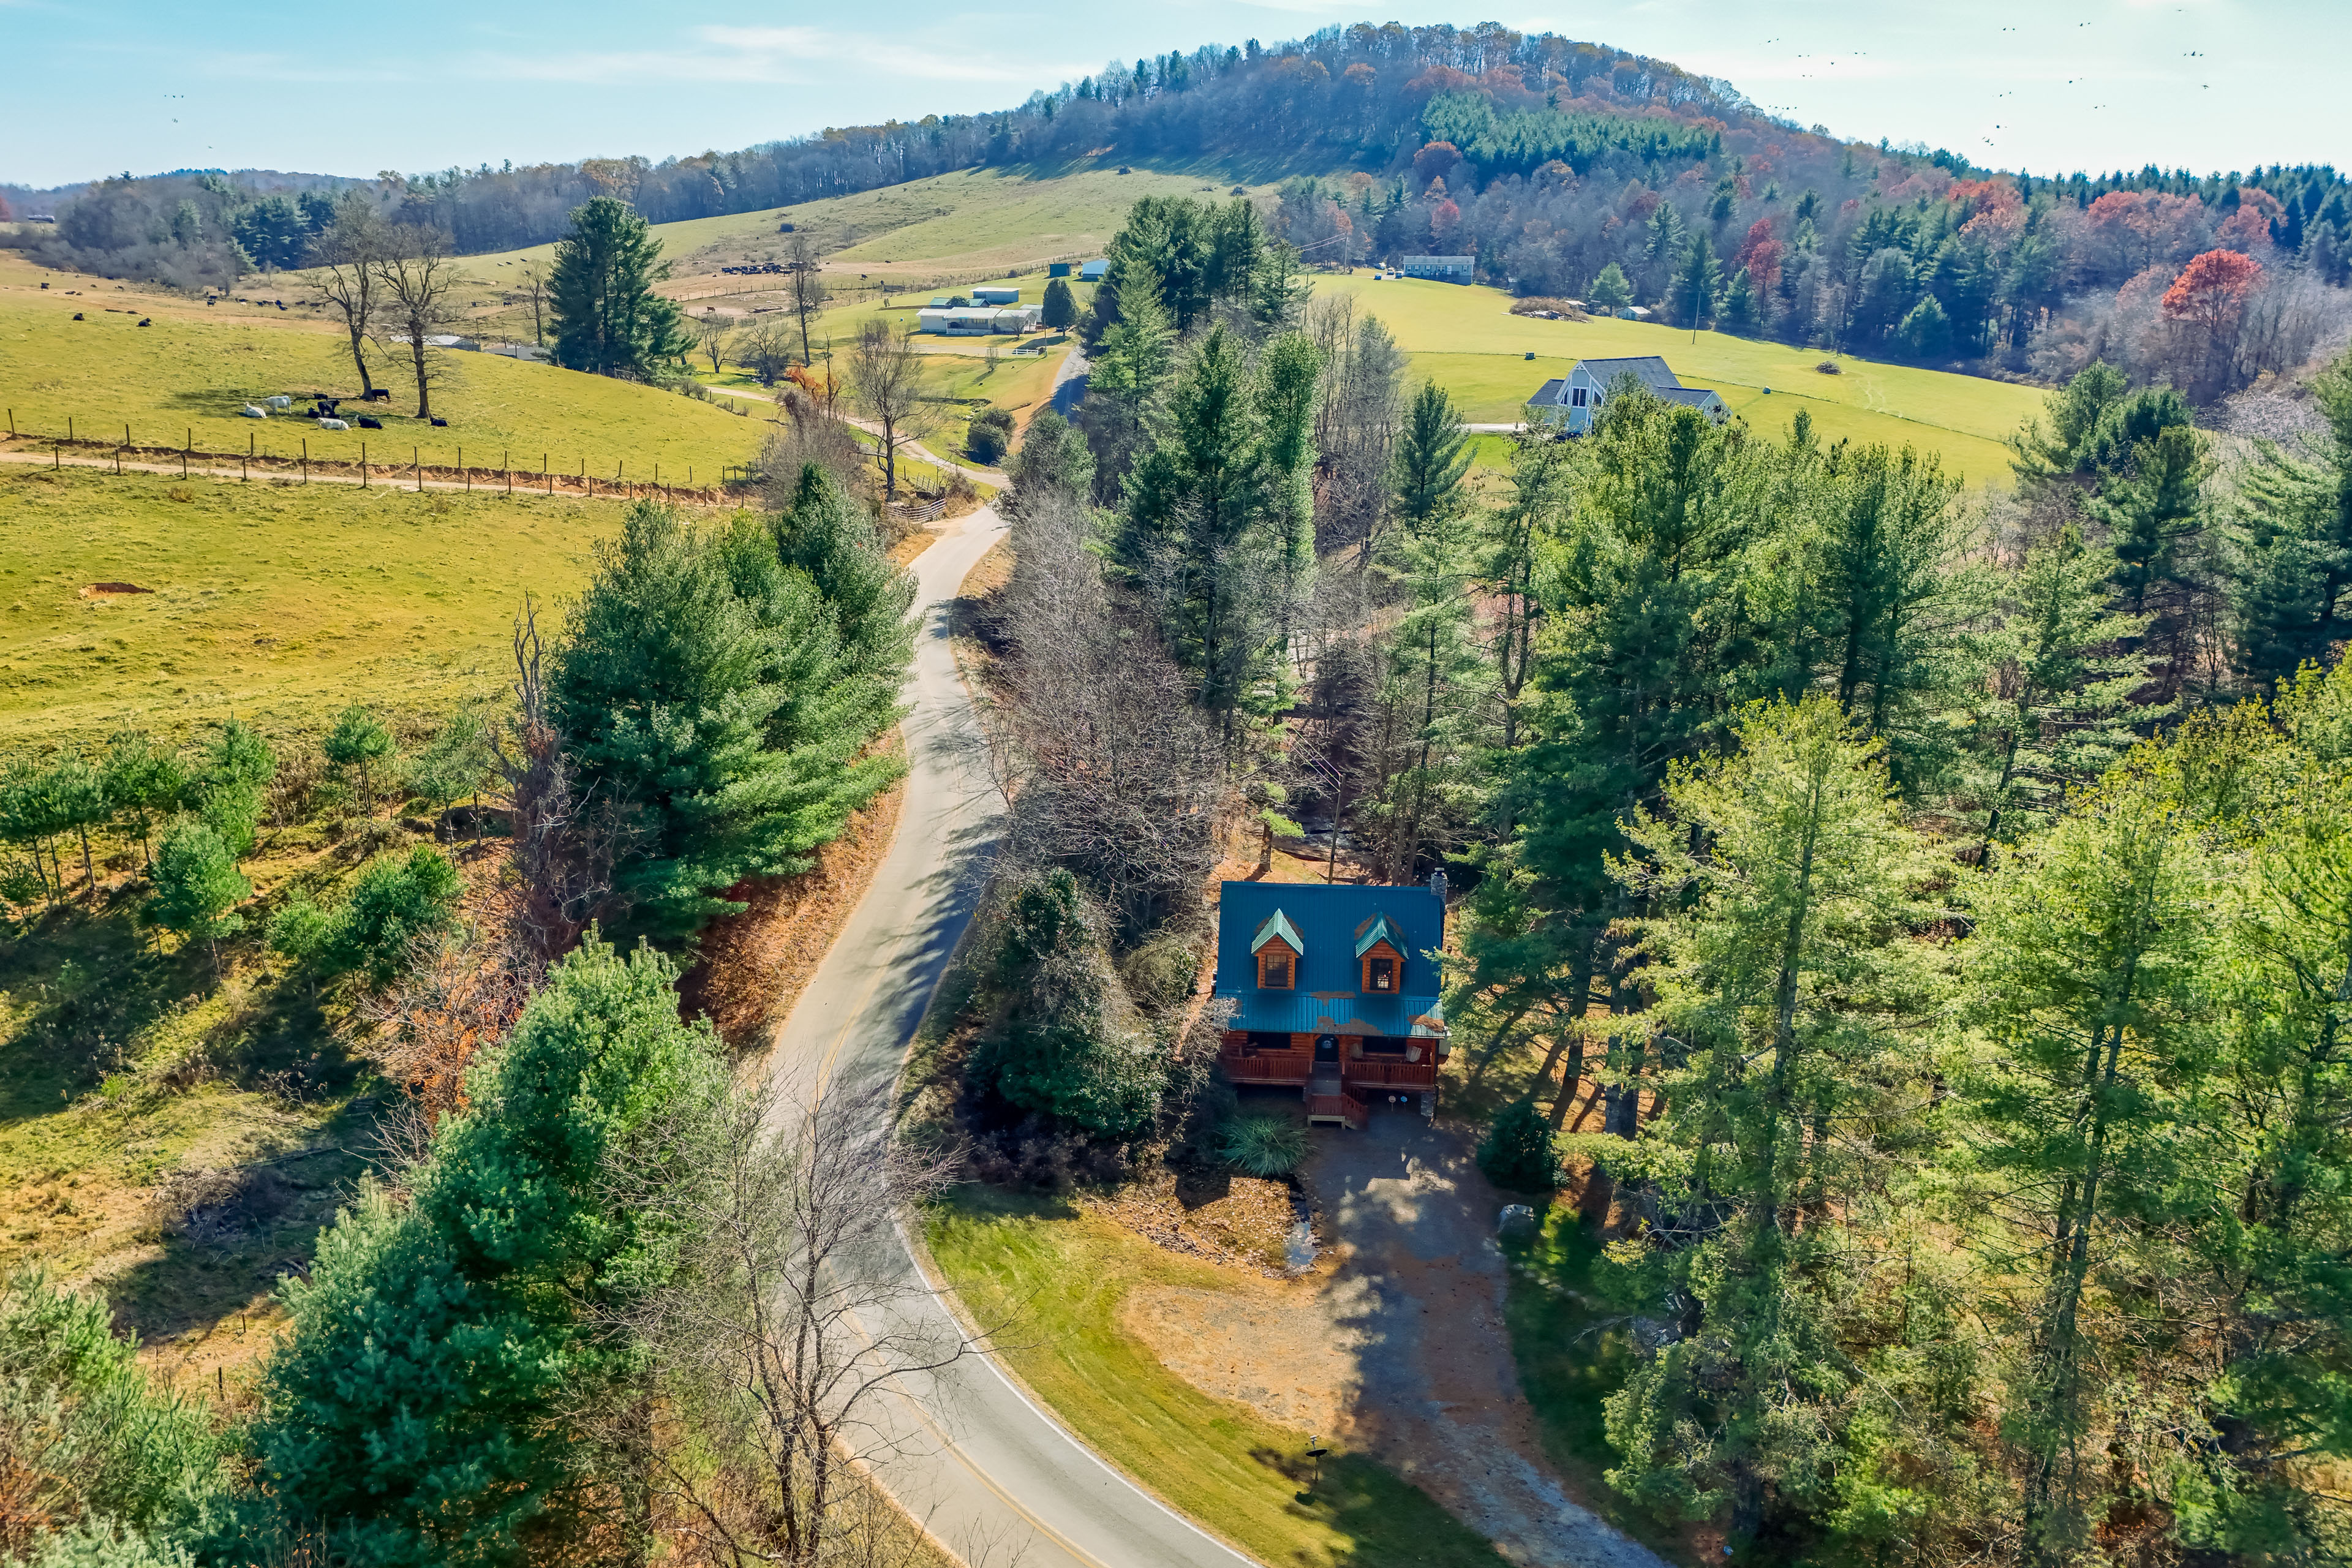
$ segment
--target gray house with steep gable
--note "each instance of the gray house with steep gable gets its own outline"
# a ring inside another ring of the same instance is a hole
[[[1685,386],[1660,356],[1580,360],[1568,377],[1548,380],[1526,405],[1528,426],[1546,426],[1570,435],[1585,434],[1607,397],[1619,383],[1628,377],[1662,401],[1694,407],[1719,426],[1729,413],[1719,395],[1710,389]]]

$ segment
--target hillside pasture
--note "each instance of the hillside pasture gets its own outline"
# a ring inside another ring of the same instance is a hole
[[[355,462],[364,442],[373,463],[408,463],[414,447],[427,464],[454,465],[460,447],[473,467],[554,468],[651,479],[656,466],[683,482],[690,467],[702,482],[755,457],[766,431],[763,422],[660,389],[479,353],[446,353],[432,405],[446,428],[414,419],[415,388],[400,363],[379,363],[375,379],[393,389],[393,403],[373,408],[383,430],[329,432],[304,419],[245,419],[237,410],[273,393],[357,395],[359,383],[341,330],[307,313],[221,307],[157,291],[127,290],[69,274],[44,273],[14,258],[0,258],[0,397],[19,433],[60,435],[114,441],[126,428],[137,446],[177,446],[192,438],[198,450],[299,453]],[[290,302],[297,291],[289,279],[280,285]]]
[[[509,677],[510,625],[529,595],[551,611],[585,581],[592,542],[617,527],[623,509],[605,501],[165,478],[0,465],[0,531],[10,542],[0,563],[0,750],[56,743],[88,749],[118,729],[139,727],[173,738],[232,713],[275,733],[310,729],[352,700],[392,710],[436,710],[501,690]],[[149,593],[86,593],[98,583],[124,583]]]

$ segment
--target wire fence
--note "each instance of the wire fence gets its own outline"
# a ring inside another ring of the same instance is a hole
[[[499,465],[467,464],[462,445],[448,462],[424,463],[420,445],[412,443],[408,459],[397,458],[397,441],[357,441],[358,453],[312,453],[306,436],[292,452],[265,448],[257,431],[244,452],[195,447],[191,426],[178,447],[138,441],[128,423],[116,439],[110,425],[100,436],[70,416],[62,433],[21,427],[12,408],[6,410],[7,443],[13,450],[48,450],[58,468],[70,453],[78,468],[104,469],[110,458],[113,472],[170,473],[175,465],[180,478],[221,476],[233,468],[240,479],[289,479],[423,489],[428,487],[513,495],[630,500],[655,498],[699,505],[727,505],[742,487],[757,482],[757,470],[749,465],[723,464],[715,479],[702,479],[689,464],[682,484],[655,463],[650,476],[631,477],[623,459],[612,462],[610,473],[578,455],[562,469],[551,465],[552,451],[543,451],[538,468],[514,467],[512,448],[500,447]]]

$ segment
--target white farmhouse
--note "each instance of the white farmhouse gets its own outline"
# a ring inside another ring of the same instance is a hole
[[[1530,426],[1544,426],[1572,435],[1584,434],[1615,384],[1628,377],[1662,401],[1694,407],[1718,426],[1727,417],[1728,408],[1713,390],[1685,386],[1660,356],[1580,360],[1568,377],[1548,380],[1527,404],[1527,422]]]

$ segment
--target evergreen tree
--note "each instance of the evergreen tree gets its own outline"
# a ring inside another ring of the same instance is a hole
[[[1721,267],[1705,232],[1692,233],[1678,259],[1668,295],[1675,323],[1696,331],[1711,320],[1721,288]]]
[[[1717,323],[1718,330],[1737,335],[1753,335],[1760,331],[1763,323],[1764,300],[1755,288],[1748,268],[1742,266],[1734,273],[1724,289]]]
[[[1990,1271],[2012,1284],[2000,1306],[2009,1363],[2002,1434],[2021,1474],[2023,1557],[2037,1564],[2073,1562],[2107,1519],[2121,1467],[2103,1440],[2115,1423],[2110,1404],[2137,1384],[2133,1331],[2124,1323],[2148,1273],[2179,1266],[2160,1245],[2189,1197],[2196,1154],[2194,1094],[2209,1047],[2201,1036],[2214,930],[2214,871],[2165,792],[2141,780],[2116,778],[2005,861],[1979,889],[1966,976],[1966,1009],[1984,1040],[1985,1059],[1968,1087],[1982,1199],[2002,1223],[1976,1232]]]
[[[204,754],[201,765],[190,782],[187,803],[239,862],[251,852],[264,803],[264,789],[276,774],[276,757],[267,742],[241,721],[231,719]]]
[[[367,984],[383,985],[408,965],[416,941],[446,929],[452,923],[464,884],[451,862],[436,847],[418,846],[404,858],[391,856],[373,861],[360,875],[316,948],[329,973],[357,973]],[[270,942],[277,947],[281,933],[273,921]],[[286,928],[290,940],[306,921]]]
[[[1620,864],[1633,894],[1655,911],[1646,943],[1658,961],[1643,977],[1658,994],[1655,1026],[1678,1064],[1664,1078],[1663,1116],[1645,1142],[1607,1156],[1611,1168],[1653,1181],[1658,1214],[1637,1268],[1641,1296],[1685,1302],[1680,1332],[1605,1401],[1610,1438],[1624,1459],[1608,1478],[1620,1489],[1661,1511],[1702,1519],[1727,1506],[1734,1539],[1752,1538],[1778,1513],[1797,1520],[1826,1512],[1835,1499],[1838,1450],[1866,1379],[1863,1355],[1899,1365],[1879,1347],[1923,1348],[1884,1276],[1902,1268],[1852,1242],[1901,1226],[1902,1161],[1925,1090],[1922,1068],[1887,1017],[1918,1011],[1932,984],[1905,940],[1924,858],[1900,820],[1881,758],[1833,700],[1816,693],[1800,703],[1755,706],[1738,722],[1736,756],[1673,770],[1659,814],[1639,813],[1630,827],[1640,858]]]
[[[1288,242],[1276,240],[1265,245],[1248,281],[1250,316],[1262,332],[1276,332],[1293,330],[1302,322],[1314,285],[1302,268],[1298,252]]]
[[[2128,476],[2107,483],[2090,507],[2091,514],[2105,527],[2116,564],[2115,584],[2128,612],[2136,616],[2147,612],[2152,593],[2161,603],[2165,587],[2181,582],[2177,546],[2201,527],[2203,483],[2216,470],[2206,437],[2191,426],[2182,425],[2163,427],[2153,440],[2141,440],[2133,447]]]
[[[1044,294],[1041,319],[1046,328],[1056,331],[1067,330],[1076,322],[1077,315],[1075,296],[1066,279],[1054,278],[1047,282]]]
[[[1202,706],[1221,719],[1230,741],[1234,715],[1261,700],[1272,642],[1262,589],[1283,543],[1267,530],[1271,485],[1259,392],[1238,341],[1218,325],[1190,352],[1164,403],[1149,416],[1150,448],[1125,480],[1125,504],[1112,540],[1112,563],[1156,605],[1172,654],[1200,679]]]
[[[643,502],[630,510],[619,538],[597,547],[595,577],[572,611],[550,683],[551,713],[588,780],[633,811],[641,838],[616,879],[649,931],[683,936],[711,917],[744,907],[720,895],[745,877],[788,875],[807,868],[812,851],[838,835],[849,814],[896,774],[888,757],[857,758],[871,734],[830,704],[840,652],[834,616],[806,573],[782,563],[771,531],[747,519],[722,529],[692,531],[672,511]],[[851,703],[861,720],[871,703]]]
[[[548,301],[555,330],[554,360],[562,366],[604,374],[643,379],[661,362],[681,360],[693,345],[677,305],[655,289],[670,272],[645,219],[617,197],[597,196],[571,212],[571,229],[556,245]]]
[[[1871,446],[1854,453],[1840,448],[1801,478],[1813,494],[1818,525],[1804,596],[1814,605],[1821,680],[1869,734],[1888,740],[1892,766],[1906,788],[1916,791],[1946,765],[1957,736],[1950,721],[1973,670],[1965,633],[1990,595],[1986,575],[1969,565],[1973,532],[1957,505],[1958,481],[1945,473],[1937,456]]]
[[[191,942],[205,941],[219,973],[218,938],[242,929],[242,918],[233,912],[236,905],[252,893],[251,884],[237,871],[235,857],[211,826],[200,821],[182,816],[166,831],[156,851],[152,876],[155,889],[143,912],[149,921],[177,932]]]
[[[1404,425],[1398,434],[1391,463],[1392,521],[1410,531],[1419,531],[1433,521],[1457,511],[1464,499],[1460,487],[1472,461],[1469,436],[1450,396],[1432,380],[1426,379],[1407,410]]]
[[[1951,352],[1953,327],[1944,307],[1933,293],[1922,295],[1898,325],[1897,341],[1906,356],[1917,360],[1941,359]]]
[[[151,841],[154,821],[176,806],[189,786],[185,768],[176,754],[159,747],[142,731],[126,731],[112,738],[103,763],[107,795],[118,811],[128,816],[142,846],[142,860],[152,869]]]
[[[1621,266],[1613,260],[1603,267],[1588,289],[1586,302],[1592,311],[1605,315],[1631,306],[1633,300],[1633,289]]]
[[[2288,677],[2304,662],[2322,660],[2333,643],[2346,637],[2343,600],[2352,583],[2352,354],[2346,354],[2313,381],[2313,391],[2327,429],[2310,443],[2308,458],[2293,457],[2272,443],[2258,443],[2258,457],[2241,479],[2244,498],[2231,572],[2231,616],[2238,659],[2248,682],[2260,689]]]
[[[2146,677],[2145,658],[2101,651],[2127,644],[2144,628],[2145,619],[2110,611],[2105,588],[2115,569],[2110,553],[2086,546],[2072,525],[2030,552],[2021,567],[2000,585],[1998,625],[1982,639],[1983,664],[1994,676],[1978,727],[1979,742],[1987,753],[1979,863],[1990,867],[1992,844],[2008,842],[2047,822],[2067,790],[2093,781],[2121,758],[2135,741],[2130,696]]]
[[[1094,490],[1095,459],[1083,437],[1050,407],[1039,411],[1032,419],[1009,468],[1013,483],[1004,503],[1006,511],[1017,516],[1048,495],[1057,495],[1083,505],[1090,500]]]
[[[58,805],[58,820],[63,828],[76,835],[80,850],[88,899],[94,904],[97,894],[97,882],[89,837],[91,829],[101,827],[111,818],[114,807],[107,794],[105,773],[79,757],[67,757],[53,766],[47,791]]]
[[[373,770],[390,760],[396,748],[391,731],[363,705],[354,703],[342,710],[334,725],[321,742],[321,752],[330,764],[340,772],[348,769],[356,772],[362,816],[373,816],[375,801]]]
[[[669,962],[643,949],[625,961],[593,939],[566,957],[502,1041],[469,1068],[464,1109],[440,1124],[404,1204],[371,1183],[323,1236],[311,1274],[283,1288],[291,1331],[266,1368],[263,1412],[251,1435],[261,1489],[240,1524],[320,1527],[352,1563],[407,1568],[457,1561],[498,1565],[535,1561],[526,1535],[566,1487],[628,1478],[571,1422],[577,1412],[629,1405],[639,1373],[632,1341],[614,1329],[621,1310],[669,1278],[679,1237],[642,1208],[614,1200],[618,1169],[646,1192],[704,1181],[697,1136],[725,1093],[724,1051],[708,1027],[680,1022]],[[650,1523],[625,1485],[607,1528],[642,1552]]]
[[[914,647],[915,624],[910,618],[918,588],[912,573],[893,563],[862,507],[816,464],[803,468],[791,507],[772,522],[777,553],[782,565],[808,574],[830,615],[835,655],[825,686],[823,717],[775,737],[786,748],[822,742],[829,732],[855,736],[860,743],[887,731],[904,713],[898,699]]]

